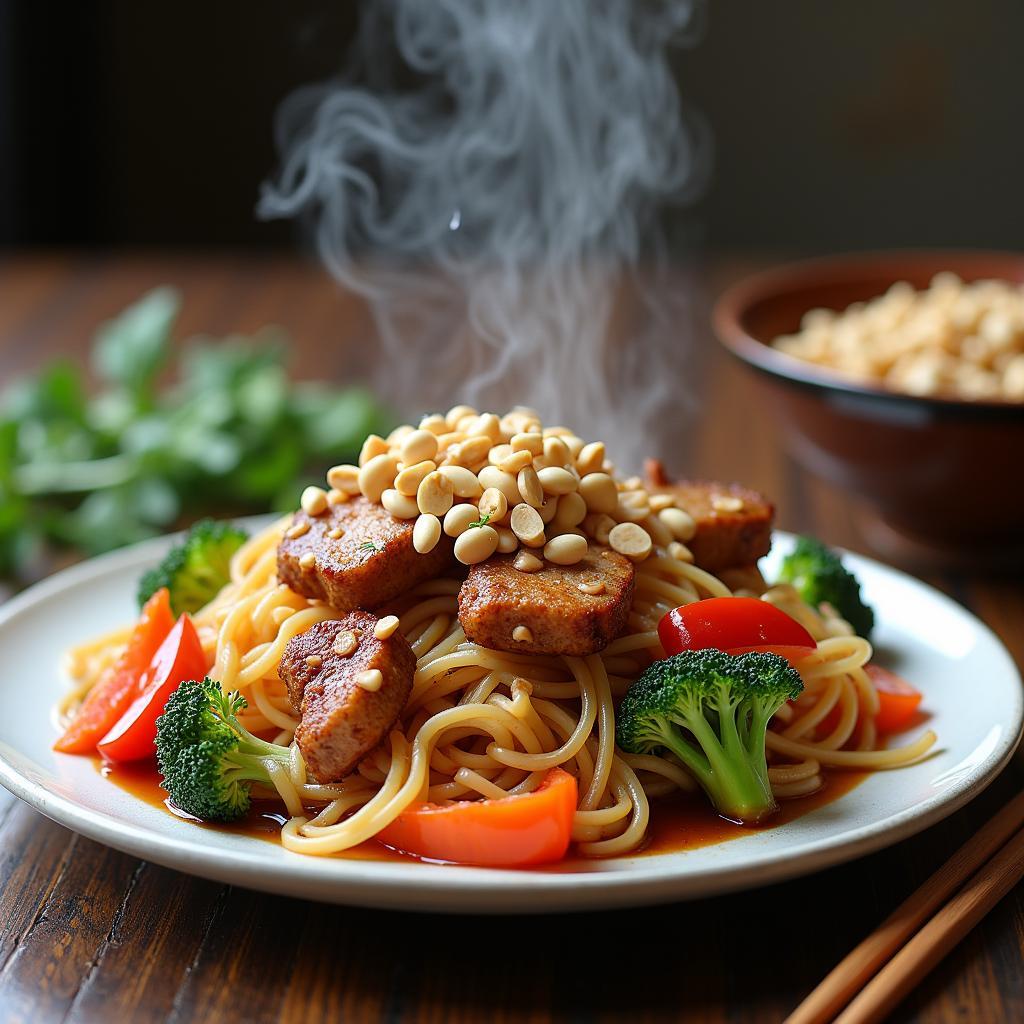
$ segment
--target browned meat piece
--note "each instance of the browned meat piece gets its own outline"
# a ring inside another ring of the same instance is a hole
[[[278,577],[294,590],[308,597],[322,599],[341,611],[357,608],[373,608],[393,599],[417,584],[440,575],[454,565],[453,541],[444,534],[431,552],[422,555],[413,548],[413,521],[398,520],[381,506],[360,496],[334,506],[321,516],[310,516],[300,510],[294,514],[293,527],[309,526],[301,536],[283,538],[278,549]],[[303,555],[313,555],[312,565],[304,567]]]
[[[519,653],[563,654],[582,656],[600,651],[623,631],[632,603],[635,573],[632,562],[614,551],[592,548],[582,561],[572,566],[548,566],[534,573],[523,573],[512,566],[512,556],[499,556],[472,567],[459,593],[459,620],[469,640],[485,647]],[[600,593],[589,593],[579,588],[598,589],[594,584],[601,584]]]
[[[644,461],[644,468],[647,478],[648,488],[655,489],[668,486],[672,483],[671,479],[667,474],[663,464],[660,459],[646,458]]]
[[[687,511],[697,523],[696,535],[686,543],[699,567],[711,572],[751,565],[770,550],[774,506],[759,493],[736,484],[695,481],[670,482],[658,460],[647,460],[650,493],[669,493],[675,497],[679,506]]]
[[[322,783],[340,781],[387,736],[404,708],[412,686],[416,658],[407,640],[397,631],[383,641],[374,637],[377,616],[364,611],[352,611],[341,619],[321,622],[293,638],[287,645],[278,672],[287,687],[291,703],[302,719],[294,735],[312,777]],[[356,679],[376,669],[382,675],[378,689],[368,689]]]

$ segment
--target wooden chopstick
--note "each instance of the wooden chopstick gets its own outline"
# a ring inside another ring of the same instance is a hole
[[[1024,824],[1024,793],[1020,793],[887,918],[885,922],[844,958],[809,995],[786,1020],[786,1024],[828,1024],[910,938],[969,878],[992,858]],[[947,945],[929,966],[947,952],[952,945]],[[988,904],[975,919],[975,923],[992,904]],[[916,977],[924,976],[926,965]]]
[[[1024,875],[1024,830],[1020,830],[998,853],[993,860],[978,872],[891,960],[836,1019],[835,1024],[874,1024],[885,1019],[889,1013],[904,997],[1010,890]]]

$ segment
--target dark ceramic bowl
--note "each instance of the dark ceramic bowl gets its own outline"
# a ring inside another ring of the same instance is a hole
[[[744,280],[727,291],[716,304],[713,323],[720,340],[737,357],[760,374],[766,399],[785,429],[791,454],[804,468],[871,504],[895,535],[912,539],[919,550],[987,554],[998,559],[1002,551],[1024,551],[1024,403],[921,398],[851,382],[829,371],[772,349],[773,338],[797,331],[804,313],[817,307],[843,311],[849,304],[879,296],[898,280],[924,289],[938,271],[953,271],[967,282],[988,277],[1024,283],[1024,255],[996,252],[900,251],[833,257],[779,267]]]

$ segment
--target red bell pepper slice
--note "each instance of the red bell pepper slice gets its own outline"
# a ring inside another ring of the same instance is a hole
[[[376,836],[378,840],[395,849],[429,859],[482,866],[525,866],[560,860],[565,854],[570,841],[573,817],[577,803],[577,785],[574,777],[561,769],[550,770],[536,790],[499,799],[476,801],[459,801],[441,805],[428,803],[411,806]]]
[[[874,721],[878,732],[884,734],[898,732],[908,727],[911,723],[923,697],[922,693],[900,676],[888,670],[875,665],[870,664],[864,667],[879,696],[879,710]]]
[[[59,752],[81,754],[94,753],[98,742],[110,731],[140,692],[140,682],[158,649],[174,626],[167,588],[161,588],[146,603],[122,654],[90,690],[67,729],[53,747]]]
[[[187,614],[182,614],[156,653],[142,681],[142,692],[98,744],[98,750],[105,759],[116,762],[141,760],[155,755],[156,720],[163,712],[167,700],[183,680],[204,678],[207,668],[207,661],[193,623]]]
[[[815,649],[797,645],[775,644],[761,644],[728,649],[727,653],[738,656],[747,653],[770,653],[778,655],[784,658],[794,667],[799,668],[800,661],[813,653]]]
[[[816,649],[816,642],[807,630],[793,618],[771,604],[755,598],[727,597],[706,599],[675,608],[661,619],[658,629],[660,642],[668,655],[711,648],[734,654],[758,651],[776,652],[791,661]]]

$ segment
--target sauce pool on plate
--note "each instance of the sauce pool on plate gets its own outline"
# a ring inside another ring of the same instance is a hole
[[[812,794],[780,801],[778,811],[761,826],[743,826],[716,815],[700,794],[684,795],[652,801],[647,840],[643,848],[637,852],[640,856],[684,851],[740,838],[753,832],[775,828],[790,823],[811,812],[832,803],[851,791],[872,773],[863,771],[831,771],[823,769],[824,786]]]
[[[757,831],[785,825],[840,798],[852,790],[871,773],[856,771],[824,771],[824,787],[813,794],[783,801],[778,812],[764,825],[752,829],[716,816],[701,795],[689,794],[653,800],[647,839],[643,847],[629,856],[646,856],[685,851],[736,839]],[[169,804],[154,764],[147,762],[108,764],[96,759],[97,768],[104,777],[139,799],[204,828],[234,833],[277,843],[280,829],[287,819],[276,802],[255,800],[249,814],[241,821],[227,825],[205,823],[179,811]],[[378,842],[371,840],[339,855],[348,859],[405,861],[417,858],[394,851]],[[581,861],[570,854],[562,863],[547,866],[547,870],[575,868]]]

